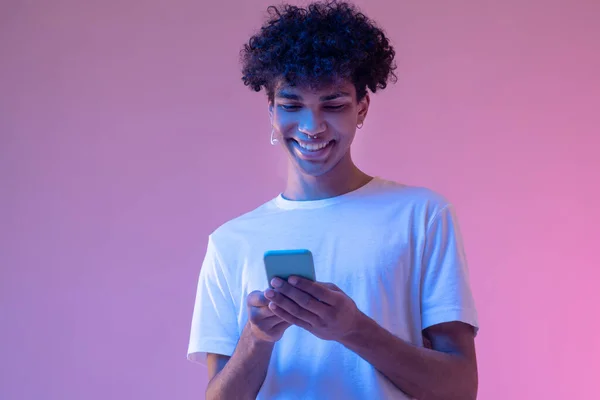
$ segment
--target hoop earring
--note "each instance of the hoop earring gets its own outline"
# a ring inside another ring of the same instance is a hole
[[[270,139],[271,146],[272,145],[276,145],[278,142],[278,140],[275,136],[274,127],[271,132]]]
[[[358,124],[357,127],[359,129],[361,129],[363,127],[364,123],[365,122],[362,122]]]

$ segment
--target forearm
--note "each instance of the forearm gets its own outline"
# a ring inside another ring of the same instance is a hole
[[[218,399],[221,400],[255,399],[265,379],[274,344],[269,342],[261,341],[253,337],[249,325],[245,326],[240,339],[232,356],[227,362],[225,366],[209,383],[206,392],[206,400]]]
[[[372,365],[391,381],[394,385],[411,397],[421,400],[432,400],[475,399],[477,391],[477,374],[476,369],[468,359],[456,354],[451,354],[412,345],[395,336],[362,313],[360,328],[339,342],[356,353]]]

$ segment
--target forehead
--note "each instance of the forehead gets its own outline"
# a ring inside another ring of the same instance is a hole
[[[325,84],[317,86],[313,85],[293,85],[282,83],[278,85],[275,90],[275,98],[284,98],[298,100],[319,99],[317,100],[325,101],[341,97],[355,97],[356,93],[354,86],[351,82],[343,81],[341,82],[337,82]]]

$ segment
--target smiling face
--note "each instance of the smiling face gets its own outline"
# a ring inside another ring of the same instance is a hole
[[[353,167],[350,155],[350,148],[358,125],[364,121],[368,110],[369,102],[368,94],[358,102],[354,85],[348,81],[316,90],[307,88],[285,85],[278,86],[275,91],[273,100],[269,105],[269,112],[276,137],[286,152],[292,166],[301,174],[316,177],[321,176],[334,170],[338,173],[344,173],[345,169]]]

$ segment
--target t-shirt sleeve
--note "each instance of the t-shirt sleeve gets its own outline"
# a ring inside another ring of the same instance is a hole
[[[422,320],[422,329],[441,323],[456,321],[464,322],[474,327],[475,333],[479,330],[478,318],[468,276],[468,268],[462,241],[455,213],[452,205],[446,205],[434,215],[429,224],[426,236],[423,260],[421,300]]]
[[[214,244],[213,239],[209,237],[206,254],[200,271],[192,320],[190,337],[187,355],[188,360],[206,365],[206,353],[213,353],[231,356],[239,339],[237,318],[233,299],[221,259]]]

